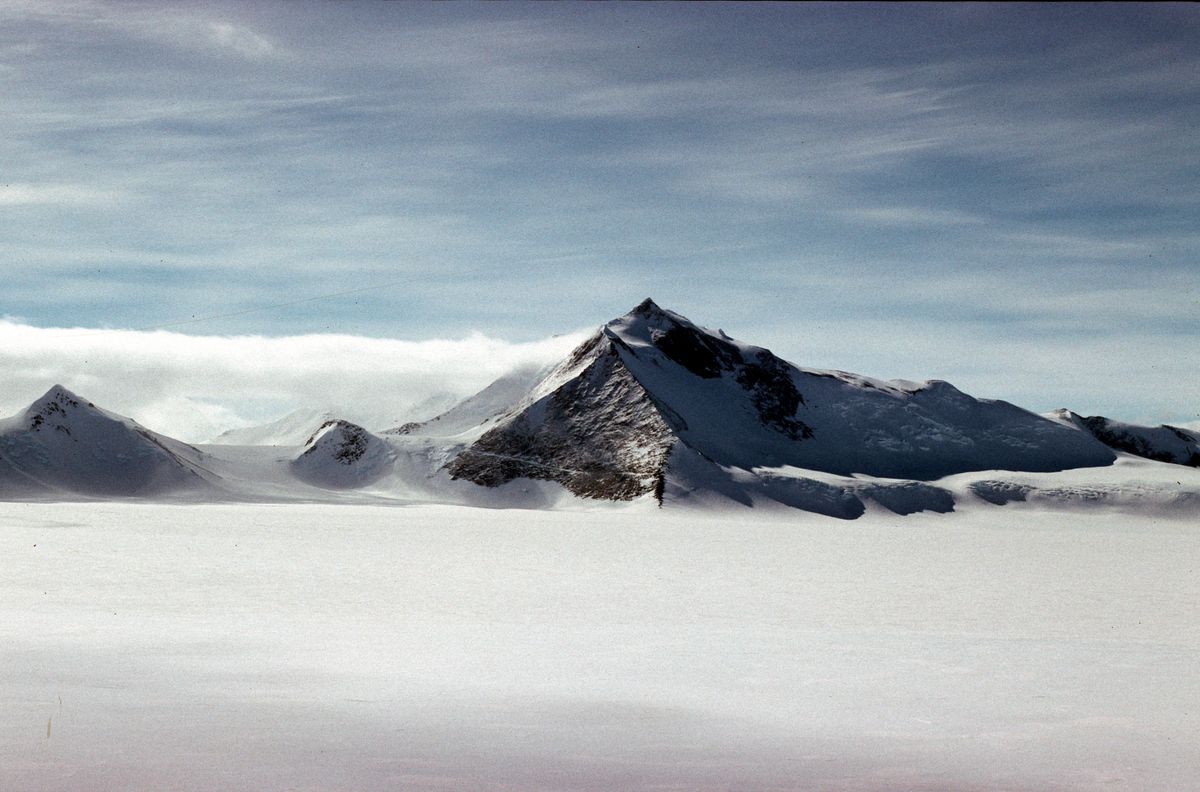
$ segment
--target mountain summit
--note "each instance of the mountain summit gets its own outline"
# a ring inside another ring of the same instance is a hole
[[[960,472],[993,469],[1047,471],[1112,464],[1115,454],[1092,437],[1002,401],[976,399],[939,380],[922,383],[884,382],[843,372],[802,369],[763,349],[699,326],[647,298],[628,313],[603,325],[446,466],[451,476],[491,487],[519,478],[553,480],[580,496],[623,500],[653,492],[661,497],[675,469],[695,471],[697,465],[746,471],[788,467],[838,474],[926,480]]]

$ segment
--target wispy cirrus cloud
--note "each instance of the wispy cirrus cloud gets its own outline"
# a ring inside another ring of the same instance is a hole
[[[891,206],[889,207],[864,207],[841,210],[840,214],[846,218],[864,223],[888,226],[955,226],[980,224],[986,222],[983,218],[970,213],[948,209],[933,209],[916,206]]]
[[[225,21],[213,21],[207,23],[210,40],[217,45],[228,49],[242,56],[254,59],[267,57],[277,54],[279,50],[272,41],[248,28]]]
[[[235,21],[217,5],[205,6],[185,4],[170,5],[114,4],[97,0],[64,0],[52,4],[7,0],[0,9],[0,17],[15,25],[42,25],[84,32],[88,30],[104,31],[170,46],[186,51],[220,51],[254,60],[281,54],[281,48],[268,36],[256,31],[249,25]],[[27,48],[35,45],[27,42]]]
[[[6,4],[0,12],[0,79],[6,92],[0,148],[6,217],[0,255],[11,265],[0,310],[40,325],[145,326],[340,291],[350,285],[405,280],[369,296],[222,320],[199,328],[210,333],[296,335],[325,330],[379,337],[451,335],[476,327],[493,337],[529,339],[622,312],[646,295],[744,329],[742,336],[777,346],[832,304],[847,322],[878,320],[881,295],[906,295],[911,288],[933,298],[889,301],[890,339],[925,332],[931,304],[954,307],[955,330],[980,338],[1039,329],[1046,348],[1062,348],[1061,328],[1126,328],[1135,313],[1116,300],[1097,299],[1091,316],[1073,309],[1076,296],[1114,288],[1150,305],[1144,286],[1172,307],[1200,252],[1193,225],[1200,203],[1195,162],[1200,161],[1200,38],[1194,16],[1173,6],[1033,9],[840,6],[278,4],[96,3]],[[992,365],[1020,378],[1020,361],[994,354]],[[1145,358],[1155,355],[1148,333],[1135,343]],[[1176,333],[1151,310],[1157,331]],[[1017,294],[998,311],[996,293]],[[846,272],[858,280],[835,294]]]

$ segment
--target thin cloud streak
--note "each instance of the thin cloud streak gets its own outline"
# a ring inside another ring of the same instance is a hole
[[[72,184],[47,184],[7,183],[0,185],[0,207],[11,207],[41,205],[91,205],[110,204],[121,199],[124,193],[118,190],[95,189],[86,185]]]

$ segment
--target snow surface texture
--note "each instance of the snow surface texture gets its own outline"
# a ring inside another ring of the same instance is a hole
[[[1182,429],[1137,427],[1066,413],[1040,417],[1007,403],[972,398],[944,382],[879,381],[846,372],[800,369],[764,350],[705,329],[648,301],[605,325],[556,367],[518,369],[433,419],[403,424],[378,434],[329,413],[298,412],[267,426],[225,434],[236,443],[191,447],[151,432],[57,387],[23,413],[0,424],[0,498],[13,499],[142,497],[213,501],[295,501],[437,503],[538,509],[567,507],[578,498],[619,502],[651,501],[672,509],[738,504],[759,509],[783,508],[854,520],[875,509],[904,514],[954,511],[959,503],[1086,502],[1130,508],[1149,503],[1171,510],[1198,510],[1196,475],[1162,463],[1126,464],[1129,453],[1185,465],[1195,461],[1195,440]],[[1062,482],[1016,474],[1091,471]]]
[[[587,792],[594,790],[819,790],[823,792],[1178,792],[1197,788],[1200,726],[1200,584],[1194,570],[1200,543],[1195,521],[1152,511],[1138,518],[1117,512],[964,503],[956,516],[868,514],[856,523],[745,510],[701,514],[574,500],[575,508],[554,513],[425,506],[406,508],[312,505],[0,504],[0,787],[4,792],[344,790]],[[1022,475],[1086,487],[1078,472]]]

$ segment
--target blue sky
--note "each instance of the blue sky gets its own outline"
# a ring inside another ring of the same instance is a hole
[[[1137,420],[1193,421],[1200,413],[1200,9],[1193,5],[896,5],[201,3],[0,2],[0,260],[5,280],[0,311],[13,327],[145,328],[237,313],[173,328],[187,335],[292,337],[323,333],[416,341],[483,336],[519,344],[601,323],[651,295],[661,304],[806,366],[843,368],[881,377],[944,378],[977,395],[1005,398],[1037,410],[1062,406]]]

